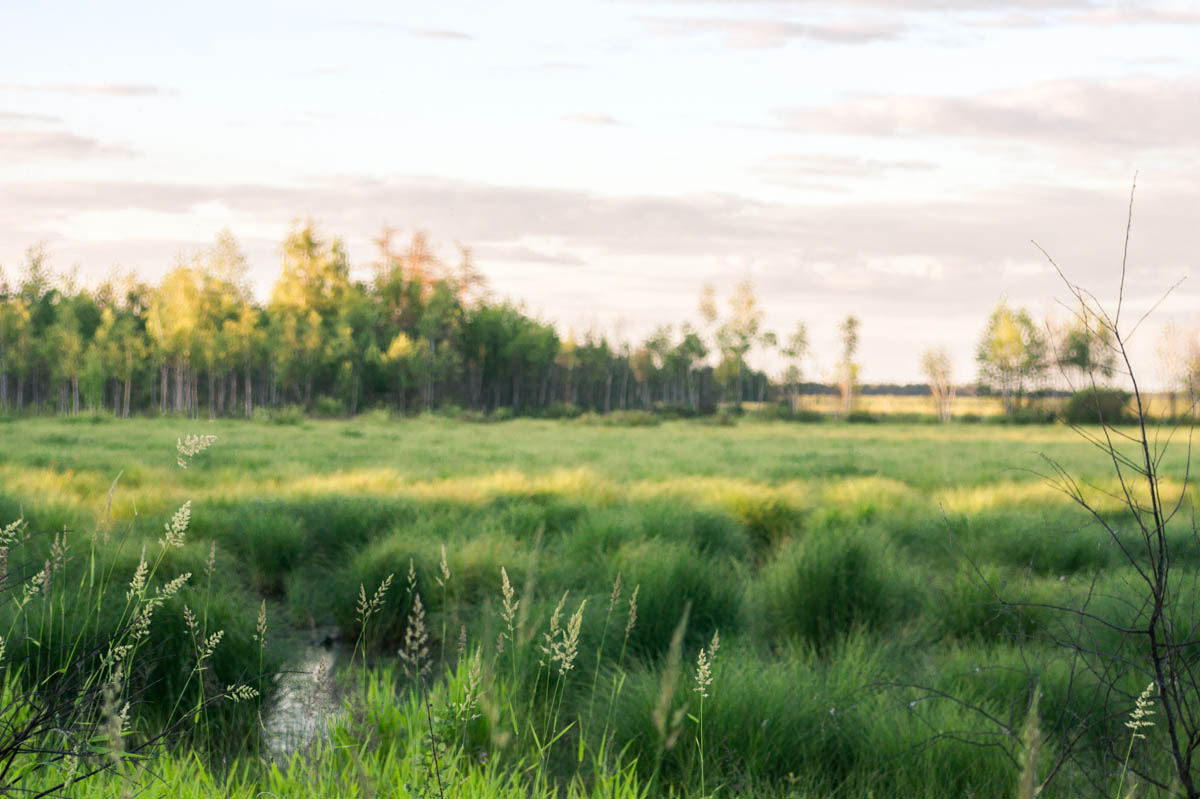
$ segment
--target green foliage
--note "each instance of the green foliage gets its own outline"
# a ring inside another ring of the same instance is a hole
[[[589,413],[578,417],[582,423],[596,426],[619,427],[649,427],[661,425],[663,421],[662,416],[653,412],[638,410],[627,410],[601,414]]]
[[[894,561],[879,542],[869,537],[840,530],[827,529],[811,532],[801,540],[784,547],[772,561],[766,565],[755,584],[750,611],[760,635],[784,639],[797,638],[819,648],[828,648],[846,636],[860,630],[883,630],[901,623],[916,613],[923,600],[921,587],[893,565]]]
[[[683,615],[685,608],[690,608],[684,644],[691,650],[707,642],[718,629],[733,634],[740,625],[742,592],[739,580],[729,579],[740,567],[730,559],[701,556],[679,544],[657,538],[623,544],[613,559],[615,571],[621,573],[626,584],[639,585],[638,622],[631,634],[629,644],[632,653],[649,657],[659,657],[665,653],[675,627]]]
[[[277,408],[260,407],[254,410],[254,418],[255,422],[286,426],[298,425],[305,421],[306,415],[302,407],[296,406],[285,406]]]
[[[953,425],[786,425],[755,420],[749,412],[737,428],[715,430],[679,420],[637,430],[522,419],[503,425],[459,425],[433,415],[396,424],[384,418],[260,425],[219,421],[205,426],[222,440],[182,472],[171,457],[147,457],[189,430],[171,417],[129,425],[77,425],[25,417],[0,439],[0,519],[24,512],[40,531],[89,531],[117,472],[124,470],[111,511],[128,535],[98,549],[121,601],[144,538],[153,543],[176,506],[195,496],[189,544],[164,558],[161,576],[193,571],[191,584],[157,614],[141,683],[148,703],[136,714],[141,730],[171,718],[172,692],[185,691],[182,714],[196,701],[195,644],[181,609],[208,607],[207,628],[227,631],[206,673],[211,682],[250,682],[260,675],[254,616],[262,595],[271,600],[272,625],[315,626],[351,647],[360,637],[374,667],[347,669],[346,708],[327,741],[317,740],[277,771],[259,758],[256,703],[215,705],[150,769],[163,795],[345,795],[431,788],[428,722],[413,683],[388,663],[404,642],[414,604],[406,586],[410,562],[424,609],[433,674],[427,682],[439,761],[455,795],[699,795],[699,752],[704,752],[705,794],[772,796],[966,796],[983,785],[1004,795],[1017,774],[997,750],[959,741],[930,741],[931,730],[988,731],[986,721],[955,704],[880,684],[918,682],[979,703],[998,718],[1024,720],[1030,700],[1022,655],[1036,664],[1047,753],[1070,731],[1060,719],[1110,718],[1087,735],[1120,734],[1121,697],[1093,707],[1071,689],[1054,646],[1015,647],[1055,632],[1046,613],[999,604],[989,586],[1003,586],[1006,598],[1039,602],[1075,602],[1098,567],[1097,607],[1107,618],[1126,619],[1129,578],[1078,512],[1025,471],[1040,448],[1103,488],[1104,464],[1064,429]],[[71,534],[74,548],[49,603],[26,618],[54,634],[19,643],[6,635],[9,654],[43,669],[58,663],[58,641],[113,630],[115,621],[70,602],[90,563],[87,536]],[[561,626],[586,598],[575,667],[560,682],[541,649],[556,605],[567,590]],[[677,739],[666,749],[653,720],[668,672],[671,634],[686,607],[689,617],[675,681],[668,686],[668,718],[681,709]],[[721,643],[698,735],[697,655],[719,630]],[[502,567],[514,586],[520,631],[500,652]],[[40,569],[54,536],[42,534],[10,562],[10,576]],[[459,718],[475,650],[481,652],[480,702]],[[1196,545],[1185,524],[1168,531],[1177,558],[1194,561]],[[360,587],[369,600],[390,574],[394,579],[364,628],[357,611]],[[78,794],[120,796],[127,784],[99,781]],[[1183,458],[1170,452],[1163,462],[1165,480],[1183,476]],[[638,615],[626,638],[630,596],[637,587]],[[211,543],[217,552],[211,587],[205,574]],[[1109,634],[1099,625],[1087,633],[1107,647]],[[468,658],[456,653],[465,626]],[[1067,785],[1086,784],[1078,773],[1066,773]],[[263,670],[282,663],[269,649]]]
[[[346,415],[346,409],[342,400],[334,397],[320,396],[315,401],[313,405],[313,415],[322,418],[334,418]]]
[[[1120,424],[1126,422],[1129,418],[1128,404],[1130,399],[1129,393],[1120,389],[1095,387],[1083,389],[1072,394],[1062,412],[1063,419],[1070,424]]]
[[[1044,337],[1025,309],[1011,310],[1003,300],[990,315],[977,349],[976,357],[979,367],[981,383],[993,386],[1002,394],[1006,413],[1016,410],[1026,392],[1047,370],[1047,344]]]

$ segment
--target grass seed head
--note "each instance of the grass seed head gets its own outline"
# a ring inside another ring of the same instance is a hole
[[[175,512],[170,522],[164,525],[165,531],[164,537],[159,540],[159,544],[165,549],[172,548],[182,548],[185,542],[187,529],[190,521],[191,501],[189,500]]]
[[[1152,681],[1135,701],[1135,709],[1131,711],[1129,719],[1125,722],[1125,726],[1131,729],[1133,738],[1146,738],[1141,730],[1155,725],[1153,721],[1149,720],[1149,716],[1154,715],[1153,707],[1154,703],[1151,697],[1155,686]]]
[[[419,592],[413,595],[413,603],[408,620],[403,647],[399,652],[406,674],[412,679],[418,679],[428,672],[431,666],[428,660],[428,636],[425,620],[425,613]]]
[[[187,469],[192,458],[209,448],[218,438],[214,435],[203,435],[189,434],[185,438],[177,439],[177,465],[182,469]]]

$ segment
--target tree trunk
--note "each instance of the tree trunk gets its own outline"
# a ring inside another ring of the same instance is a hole
[[[24,397],[24,374],[18,374],[16,384],[16,404],[18,415],[23,411]]]
[[[208,398],[209,420],[212,421],[215,419],[214,396],[215,396],[215,377],[211,367],[208,372]]]
[[[606,415],[611,411],[611,392],[613,380],[613,374],[611,369],[609,369],[606,378],[603,411]]]
[[[79,412],[79,397],[78,376],[74,374],[71,377],[72,407],[72,415],[78,416]]]
[[[131,385],[132,382],[131,377],[126,377],[124,381],[123,411],[122,412],[123,418],[128,419],[130,415]]]
[[[177,356],[175,366],[175,380],[174,409],[176,413],[182,413],[184,410],[184,379],[182,359]]]
[[[250,366],[246,366],[244,374],[245,382],[244,388],[245,402],[245,412],[247,420],[252,418],[253,412],[252,389],[252,382]]]

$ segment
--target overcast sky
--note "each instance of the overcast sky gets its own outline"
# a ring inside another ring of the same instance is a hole
[[[1002,298],[1063,318],[1064,289],[1031,240],[1043,245],[1070,275],[1105,299],[1115,296],[1131,180],[1139,171],[1126,301],[1140,312],[1171,284],[1195,272],[1200,238],[1200,4],[1023,0],[688,1],[406,2],[48,2],[0,5],[0,264],[15,272],[27,247],[43,241],[57,266],[97,281],[118,265],[155,280],[184,252],[230,228],[249,255],[256,291],[265,297],[278,271],[280,242],[294,219],[312,218],[326,234],[345,237],[355,266],[366,269],[380,228],[424,229],[451,254],[455,242],[472,246],[495,291],[568,328],[641,337],[657,323],[697,320],[696,301],[703,282],[713,282],[724,300],[737,280],[752,278],[772,329],[785,334],[802,319],[815,345],[807,371],[819,380],[831,372],[837,323],[851,311],[861,317],[863,377],[868,382],[917,380],[920,351],[946,346],[962,382],[975,378],[973,351],[988,312]],[[1200,318],[1195,276],[1174,292],[1139,336],[1143,373],[1154,375],[1153,340],[1168,319],[1190,326]]]

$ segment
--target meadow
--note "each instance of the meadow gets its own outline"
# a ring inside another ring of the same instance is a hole
[[[0,424],[0,525],[24,517],[30,537],[12,553],[11,572],[28,577],[57,557],[59,576],[32,601],[42,621],[35,636],[8,603],[1,614],[9,663],[23,663],[24,675],[53,671],[71,641],[121,633],[109,600],[74,608],[69,597],[85,583],[124,601],[148,550],[163,580],[189,571],[193,578],[164,601],[149,624],[144,665],[128,671],[137,692],[127,733],[131,742],[168,723],[177,729],[169,744],[75,787],[72,795],[235,796],[545,795],[602,796],[714,795],[927,797],[1017,796],[1021,743],[1000,729],[1021,730],[1036,693],[1049,750],[1088,716],[1087,736],[1120,736],[1133,683],[1098,706],[1065,671],[1060,652],[1033,632],[1055,628],[1052,613],[998,603],[997,596],[1063,605],[1094,584],[1115,602],[1128,591],[1119,557],[1085,513],[1045,482],[1050,458],[1087,483],[1104,512],[1120,517],[1110,459],[1065,426],[792,423],[743,420],[728,426],[681,420],[641,428],[525,419],[483,425],[432,417],[401,420],[370,412],[352,420],[285,419],[286,423],[26,418]],[[324,734],[277,752],[261,733],[284,673],[296,665],[311,633],[335,645],[338,712],[320,720]],[[1071,761],[1050,794],[1117,784],[1120,762]],[[32,759],[18,765],[14,785],[34,791],[55,783],[68,761]],[[1168,489],[1184,481],[1188,449],[1179,441],[1159,464]],[[188,434],[215,435],[217,441],[179,467],[176,441]],[[177,509],[192,503],[178,547],[158,544]],[[1194,564],[1200,552],[1180,529],[1175,557]],[[242,702],[208,702],[237,686],[248,689]],[[203,651],[211,630],[220,628],[219,644]]]

